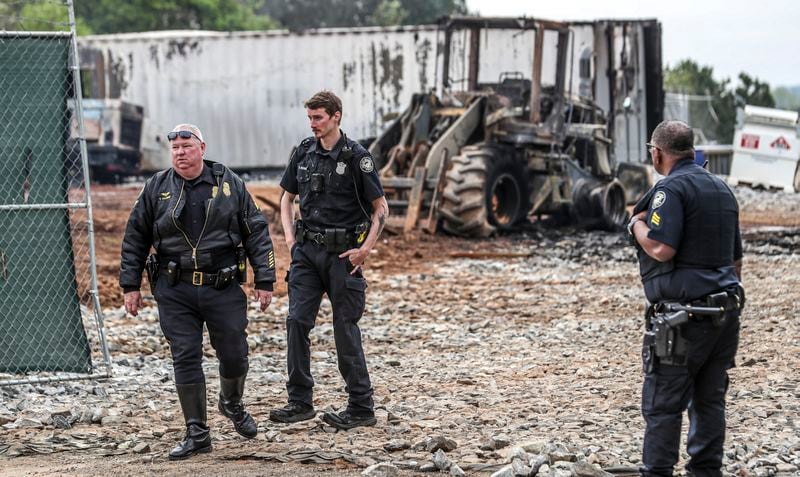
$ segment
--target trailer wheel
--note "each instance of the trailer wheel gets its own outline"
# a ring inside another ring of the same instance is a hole
[[[498,231],[513,230],[526,215],[528,208],[528,191],[524,167],[511,157],[504,156],[501,150],[484,145],[466,146],[460,154],[452,159],[451,166],[446,176],[446,182],[439,211],[443,218],[443,227],[446,232],[456,235],[471,237],[487,237]]]

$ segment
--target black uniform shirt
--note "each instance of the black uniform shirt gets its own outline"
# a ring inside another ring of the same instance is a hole
[[[742,258],[742,248],[738,217],[738,204],[730,188],[719,178],[688,159],[677,163],[670,172],[669,176],[656,185],[646,219],[650,230],[648,237],[676,249],[676,254],[672,260],[674,267],[671,271],[653,277],[644,281],[645,294],[650,302],[669,300],[689,301],[700,298],[735,284],[739,281],[735,274],[734,262]]]
[[[343,135],[330,152],[323,149],[321,143],[311,138],[304,140],[292,156],[281,181],[281,187],[288,192],[300,196],[300,213],[305,226],[315,231],[323,231],[328,228],[343,228],[352,229],[359,224],[371,221],[372,201],[384,195],[375,164],[368,151],[356,141],[349,140]]]
[[[212,197],[212,190],[215,183],[211,169],[204,164],[201,174],[196,178],[190,181],[184,181],[184,194],[186,194],[186,200],[184,208],[180,212],[179,218],[181,225],[188,234],[193,243],[197,243],[204,226],[208,204]]]

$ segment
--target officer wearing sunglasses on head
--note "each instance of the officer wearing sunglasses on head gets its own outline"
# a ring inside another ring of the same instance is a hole
[[[183,459],[195,454],[211,451],[211,440],[206,415],[206,385],[202,368],[204,323],[219,361],[220,391],[218,407],[221,413],[232,420],[235,430],[244,437],[253,438],[257,433],[256,423],[244,407],[242,399],[248,366],[247,321],[247,298],[240,285],[246,279],[246,258],[250,261],[255,277],[255,293],[263,312],[270,304],[275,276],[275,258],[266,220],[240,178],[224,165],[204,159],[205,145],[201,131],[194,125],[180,124],[167,135],[171,145],[172,167],[158,173],[147,181],[130,214],[123,241],[119,283],[124,290],[126,311],[135,316],[142,305],[140,291],[143,269],[147,270],[152,291],[158,305],[160,324],[171,350],[177,391],[187,428],[185,439],[168,454],[171,460]],[[157,253],[148,256],[152,246]]]

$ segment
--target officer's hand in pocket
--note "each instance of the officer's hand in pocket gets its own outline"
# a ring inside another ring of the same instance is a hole
[[[349,273],[352,275],[357,273],[370,251],[359,248],[354,248],[347,251],[339,255],[339,258],[347,258],[354,269]]]
[[[255,289],[255,298],[259,301],[260,305],[260,309],[263,313],[269,306],[271,302],[272,298],[272,292],[265,290],[261,290]]]

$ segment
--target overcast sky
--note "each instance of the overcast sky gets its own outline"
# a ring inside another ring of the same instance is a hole
[[[556,20],[589,20],[605,18],[656,18],[661,22],[663,34],[662,50],[665,64],[673,65],[685,58],[690,58],[703,65],[712,66],[717,79],[728,77],[734,80],[741,70],[769,83],[771,87],[800,85],[800,0],[671,0],[649,1],[625,0],[466,0],[470,12],[478,11],[483,16],[525,16]]]

